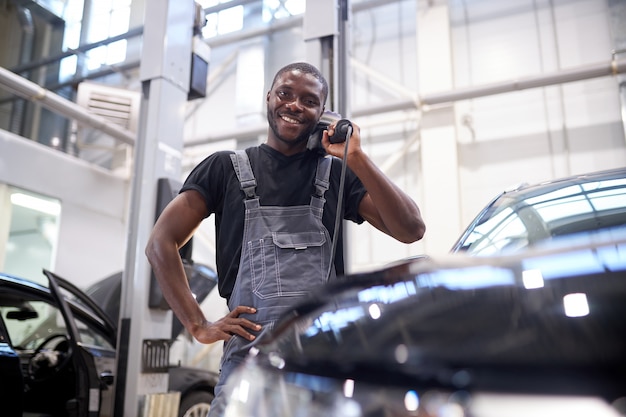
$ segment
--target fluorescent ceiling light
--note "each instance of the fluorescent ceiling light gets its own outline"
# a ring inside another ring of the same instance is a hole
[[[565,310],[565,314],[569,317],[582,317],[588,315],[590,311],[589,306],[587,299],[586,294],[582,293],[571,293],[573,294],[568,294],[563,297],[564,306]]]
[[[544,281],[542,273],[540,269],[532,269],[528,270],[524,270],[522,273],[522,276],[524,287],[528,289],[533,289],[540,288],[544,287]]]
[[[11,203],[14,205],[30,209],[41,212],[47,214],[55,216],[59,215],[61,208],[59,203],[52,201],[43,199],[29,195],[21,193],[12,193],[11,196]]]

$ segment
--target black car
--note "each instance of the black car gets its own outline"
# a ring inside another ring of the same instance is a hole
[[[1,395],[0,416],[59,417],[110,417],[113,413],[117,327],[117,323],[88,295],[67,281],[48,271],[43,271],[48,279],[48,287],[25,279],[0,273],[0,391]],[[197,368],[174,366],[169,369],[169,390],[181,392],[180,416],[207,415],[217,377],[214,372]],[[215,285],[215,274],[201,265],[186,264],[185,268],[192,286],[203,299]],[[91,288],[95,296],[106,293],[106,282]],[[120,276],[118,283],[117,304],[119,313]],[[180,324],[173,324],[173,332],[180,332]],[[108,295],[115,298],[115,290]]]
[[[392,416],[447,417],[529,416],[538,417],[618,417],[626,412],[626,227],[616,240],[615,231],[570,239],[508,255],[477,258],[455,253],[442,258],[420,258],[398,263],[378,271],[347,276],[338,282],[324,287],[277,324],[274,330],[259,336],[246,361],[229,379],[226,417],[305,417],[322,416],[383,417]]]
[[[45,270],[50,286],[40,285],[31,281],[0,273],[0,344],[3,354],[0,358],[2,373],[0,387],[3,399],[1,407],[3,416],[77,416],[100,417],[112,415],[116,335],[115,326],[99,308],[75,286]]]
[[[626,225],[626,168],[619,168],[563,178],[532,185],[525,184],[504,192],[494,198],[471,223],[453,247],[452,252],[464,252],[474,256],[482,256],[521,250],[558,237],[584,233],[595,233],[599,231]]]

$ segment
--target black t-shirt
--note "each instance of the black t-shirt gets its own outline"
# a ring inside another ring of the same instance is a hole
[[[195,167],[186,180],[180,191],[197,190],[204,198],[209,214],[215,214],[216,238],[216,263],[219,280],[218,287],[221,296],[229,299],[238,271],[242,244],[244,213],[244,194],[241,189],[230,158],[231,151],[221,151],[211,155]],[[286,156],[263,143],[259,146],[246,149],[257,184],[256,192],[260,199],[261,206],[285,206],[308,205],[314,190],[314,182],[319,154],[313,151],[307,151],[291,156]],[[362,183],[351,170],[347,169],[344,187],[343,208],[343,218],[361,224],[364,220],[358,213],[359,205],[366,191]],[[335,219],[342,166],[342,160],[333,157],[330,179],[330,186],[324,197],[326,201],[323,214],[323,222],[333,240]],[[342,229],[340,221],[340,230],[337,240],[335,266],[338,276],[344,272]]]

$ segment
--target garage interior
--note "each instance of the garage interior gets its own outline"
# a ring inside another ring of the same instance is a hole
[[[143,250],[155,215],[159,178],[182,183],[191,169],[213,151],[243,148],[265,141],[265,94],[276,70],[293,61],[308,61],[320,67],[332,83],[332,109],[360,125],[363,147],[380,168],[418,203],[428,227],[425,239],[410,245],[401,244],[370,227],[347,226],[349,272],[366,271],[412,255],[446,255],[469,222],[498,193],[520,183],[532,183],[626,165],[626,2],[619,0],[249,0],[183,2],[179,0],[0,0],[0,271],[42,281],[41,268],[50,269],[83,288],[107,276],[123,270],[126,297],[121,314],[141,330],[129,333],[129,346],[140,346],[142,340],[166,337],[162,324],[171,321],[170,311],[149,308],[150,272]],[[135,398],[163,391],[164,379],[140,371],[140,348],[129,350],[125,408],[135,409]],[[194,237],[193,261],[214,266],[213,221],[208,219]],[[213,314],[220,317],[225,307],[217,295],[212,295]]]

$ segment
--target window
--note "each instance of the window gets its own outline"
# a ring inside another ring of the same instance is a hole
[[[204,38],[208,38],[240,30],[243,28],[243,23],[244,11],[243,6],[239,5],[221,10],[217,12],[208,14],[206,17],[206,24],[203,29],[202,32]],[[228,0],[201,0],[197,2],[205,9],[209,7],[217,6],[219,4],[231,2]]]
[[[88,16],[85,16],[85,0],[67,0],[62,12],[62,16],[66,23],[66,29],[62,47],[66,50],[74,49],[82,45],[96,42],[125,33],[129,30],[130,10],[131,0],[92,0],[87,2],[87,10]],[[103,66],[116,64],[124,61],[126,57],[127,40],[121,40],[116,42],[98,47],[88,51],[84,54],[86,70],[96,70]],[[60,78],[65,79],[73,77],[77,70],[79,57],[74,55],[63,59],[61,63]],[[88,20],[83,26],[83,17]],[[80,33],[84,29],[86,33]]]
[[[89,18],[89,30],[87,38],[89,43],[105,39],[125,33],[129,30],[130,8],[131,0],[99,0],[91,2],[91,12]],[[93,49],[87,52],[86,66],[88,70],[94,70],[106,65],[112,65],[124,61],[126,53],[127,40],[121,40],[116,42]]]
[[[267,22],[296,15],[303,14],[305,10],[305,0],[264,0],[263,13],[263,21]]]
[[[0,227],[9,227],[4,231],[0,230],[0,235],[7,236],[6,242],[0,242],[0,247],[5,246],[4,258],[0,253],[0,270],[9,273],[29,278],[39,282],[46,282],[41,272],[42,268],[53,269],[58,237],[58,230],[61,212],[61,204],[59,200],[26,190],[0,184],[0,205],[7,208],[5,221]]]
[[[233,32],[243,29],[244,17],[244,6],[238,5],[230,7],[224,6],[223,10],[207,14],[206,18],[207,22],[202,32],[204,37],[208,38]],[[263,22],[267,23],[273,20],[284,18],[304,13],[306,0],[263,0]],[[228,4],[231,0],[199,0],[198,3],[205,9],[223,4]]]
[[[23,349],[35,349],[54,334],[59,336],[55,341],[60,342],[69,338],[67,328],[60,310],[57,306],[40,300],[29,300],[24,299],[20,305],[12,306],[0,305],[0,313],[4,319],[13,345]],[[78,330],[79,341],[88,345],[113,350],[113,346],[104,336],[81,320],[76,319],[75,323]]]
[[[61,15],[65,21],[65,32],[62,46],[64,50],[76,49],[79,46],[82,23],[84,0],[68,0],[64,7],[61,11]],[[75,74],[77,66],[77,55],[72,55],[72,56],[62,59],[60,65],[60,79],[62,80],[70,78]]]

